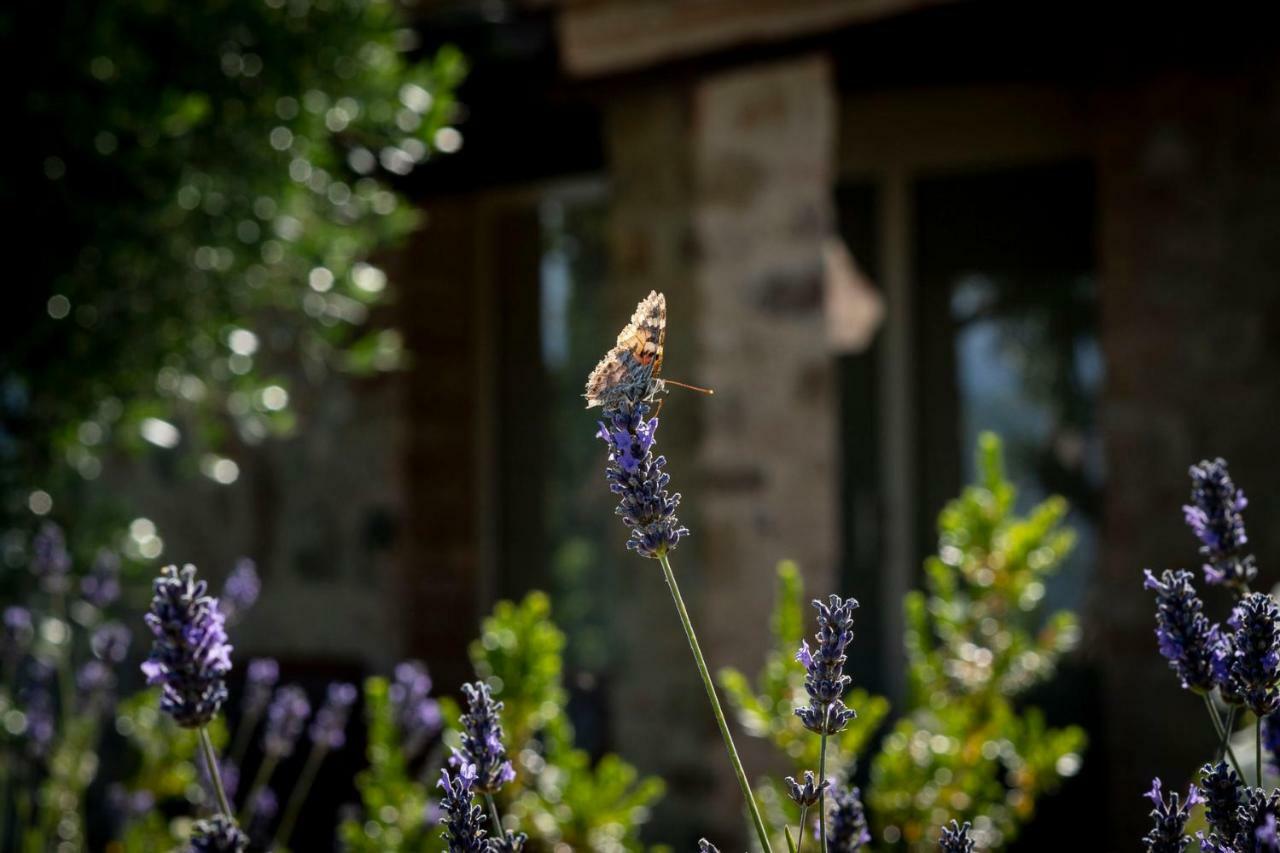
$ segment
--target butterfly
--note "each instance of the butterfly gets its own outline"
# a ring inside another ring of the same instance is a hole
[[[667,384],[713,394],[710,390],[659,378],[663,360],[667,313],[665,295],[652,290],[649,295],[639,302],[628,324],[619,334],[615,345],[595,367],[587,380],[585,395],[588,409],[598,405],[610,410],[624,402],[651,401],[657,394],[665,392]]]

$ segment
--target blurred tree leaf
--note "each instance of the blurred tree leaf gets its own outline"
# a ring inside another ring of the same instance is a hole
[[[416,221],[413,211],[395,192],[395,181],[435,153],[436,135],[457,117],[453,91],[467,70],[463,57],[452,48],[421,54],[397,4],[383,0],[228,0],[175,7],[152,0],[108,0],[99,3],[17,4],[0,9],[0,31],[22,34],[23,86],[16,92],[10,164],[0,177],[0,193],[16,203],[9,275],[23,284],[4,290],[0,332],[0,527],[29,524],[28,494],[43,489],[63,522],[111,515],[91,501],[111,499],[86,490],[113,449],[138,450],[154,444],[177,456],[178,470],[195,472],[204,453],[231,454],[293,428],[287,383],[310,381],[332,366],[390,370],[399,362],[376,349],[347,360],[346,349],[367,334],[371,307],[392,297],[385,274],[368,262],[372,253],[404,236]]]

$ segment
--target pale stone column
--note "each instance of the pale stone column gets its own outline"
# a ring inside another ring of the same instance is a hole
[[[823,307],[824,247],[833,229],[834,158],[837,102],[826,57],[812,56],[741,69],[708,79],[696,87],[693,113],[694,229],[698,251],[694,281],[698,310],[699,380],[715,387],[716,396],[706,403],[698,445],[700,544],[705,566],[702,633],[712,667],[734,665],[754,675],[769,645],[768,621],[778,560],[799,560],[810,594],[835,592],[840,537],[838,411],[834,361],[827,344]],[[720,773],[716,788],[723,810],[734,815],[739,797],[728,767],[712,741],[708,759]],[[744,741],[748,771],[758,775],[777,769],[767,762],[773,751]]]

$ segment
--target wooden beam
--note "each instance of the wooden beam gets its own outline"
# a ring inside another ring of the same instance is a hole
[[[606,0],[594,3],[566,3],[557,16],[561,63],[568,75],[584,78],[607,75],[749,44],[777,42],[902,13],[955,0]]]

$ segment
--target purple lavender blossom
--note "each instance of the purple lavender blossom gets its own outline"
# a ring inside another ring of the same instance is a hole
[[[1185,520],[1201,543],[1200,552],[1206,560],[1203,568],[1206,584],[1245,588],[1256,576],[1254,557],[1243,552],[1248,541],[1242,515],[1248,503],[1243,492],[1236,487],[1229,474],[1226,461],[1219,458],[1211,461],[1206,460],[1189,468],[1192,481],[1191,503],[1183,507]]]
[[[75,685],[82,708],[96,712],[105,709],[109,704],[108,700],[116,685],[115,671],[101,660],[92,659],[83,664],[75,674]]]
[[[1227,669],[1227,682],[1223,690],[1224,695],[1238,699],[1258,716],[1265,716],[1280,708],[1280,633],[1280,608],[1268,594],[1255,592],[1239,600],[1228,623],[1233,630],[1231,641],[1232,654]]]
[[[490,686],[481,680],[471,684],[463,684],[462,689],[467,701],[468,711],[459,718],[462,726],[462,748],[455,750],[449,764],[460,770],[469,765],[476,773],[475,786],[480,793],[491,794],[497,792],[501,787],[515,778],[515,771],[507,759],[499,714],[503,708],[503,702],[493,701]]]
[[[193,826],[188,846],[185,853],[243,853],[248,847],[249,839],[238,827],[233,819],[221,814],[197,821]]]
[[[1240,831],[1234,840],[1233,851],[1244,850],[1274,850],[1276,845],[1275,832],[1277,816],[1280,812],[1280,790],[1274,790],[1269,793],[1260,788],[1249,788],[1246,793],[1239,811],[1240,821]]]
[[[82,579],[80,585],[82,596],[89,602],[99,608],[107,608],[120,597],[121,587],[119,578],[120,572],[120,559],[115,552],[104,548],[98,552],[87,574]]]
[[[1280,848],[1280,839],[1277,838],[1277,823],[1275,815],[1270,813],[1266,815],[1263,825],[1258,828],[1255,833],[1256,840],[1261,850],[1272,851]]]
[[[968,836],[972,825],[967,821],[962,824],[953,819],[949,824],[940,828],[939,849],[940,853],[973,853],[976,843]]]
[[[488,839],[488,853],[522,853],[529,837],[525,834],[506,830],[502,838],[492,837]]]
[[[1202,800],[1199,791],[1194,784],[1190,786],[1185,801],[1181,800],[1177,792],[1172,792],[1166,802],[1162,792],[1162,784],[1160,778],[1155,778],[1151,790],[1144,795],[1152,801],[1154,808],[1150,814],[1154,825],[1143,840],[1147,853],[1183,853],[1191,839],[1184,834],[1185,825],[1189,817],[1191,807]]]
[[[331,683],[328,688],[325,701],[317,712],[309,730],[311,741],[318,747],[331,751],[341,749],[346,741],[345,729],[353,706],[356,701],[358,694],[354,685],[347,683]]]
[[[118,782],[110,785],[107,792],[107,801],[110,806],[111,813],[126,823],[143,816],[152,810],[155,805],[155,797],[149,790],[141,789],[134,791],[130,791]]]
[[[282,758],[291,756],[311,713],[311,708],[306,692],[298,685],[286,685],[278,690],[267,712],[267,719],[262,740],[262,746],[265,753],[276,758]]]
[[[1205,813],[1211,831],[1207,839],[1203,833],[1197,834],[1201,841],[1232,847],[1241,829],[1240,809],[1244,799],[1244,789],[1240,779],[1226,763],[1221,761],[1216,764],[1206,764],[1201,770],[1200,793],[1205,804]]]
[[[241,707],[243,717],[254,720],[266,709],[279,678],[279,668],[276,660],[269,658],[255,658],[250,661],[246,670],[246,677]]]
[[[713,844],[705,838],[701,838],[698,842],[698,849],[699,853],[720,853],[719,849]]]
[[[619,496],[619,505],[615,511],[631,531],[627,547],[645,557],[658,558],[675,549],[682,537],[690,532],[680,525],[675,513],[680,501],[680,494],[668,494],[669,475],[663,469],[667,463],[664,456],[654,457],[652,453],[659,418],[647,418],[649,407],[646,403],[625,401],[605,413],[607,420],[600,423],[597,436],[608,444],[610,453],[606,474],[612,492]]]
[[[52,675],[43,673],[33,678],[21,695],[26,722],[26,737],[28,754],[41,761],[48,756],[56,733],[53,696],[49,688],[49,679]]]
[[[154,583],[154,596],[145,619],[155,639],[149,659],[141,665],[149,685],[162,685],[161,708],[181,726],[191,728],[203,726],[214,717],[227,697],[225,678],[231,669],[231,650],[216,599],[207,596],[207,582],[195,580],[196,568],[188,564],[180,570],[171,565],[164,568]]]
[[[72,564],[62,529],[56,523],[45,521],[32,539],[32,556],[31,569],[38,579],[43,589],[51,593],[66,592],[68,580],[67,576]]]
[[[128,655],[132,637],[132,632],[120,622],[112,621],[106,622],[95,628],[90,637],[90,647],[93,654],[100,660],[113,665],[122,663]]]
[[[858,788],[852,787],[835,791],[831,799],[833,804],[829,817],[828,840],[828,850],[832,853],[855,853],[871,842],[871,835]]]
[[[804,771],[804,785],[798,782],[791,776],[785,777],[784,781],[788,791],[788,795],[791,800],[803,808],[808,808],[818,803],[821,793],[831,786],[830,780],[823,780],[821,785],[818,784],[812,771]]]
[[[1266,766],[1273,773],[1280,769],[1280,710],[1263,717],[1261,731],[1263,749],[1266,756]]]
[[[3,611],[3,657],[11,665],[15,664],[29,649],[35,634],[34,624],[30,611],[20,606],[8,606]]]
[[[1199,693],[1209,692],[1226,674],[1228,651],[1218,626],[1212,624],[1202,612],[1204,605],[1192,585],[1193,575],[1185,570],[1165,570],[1158,580],[1150,570],[1145,570],[1144,587],[1157,592],[1156,634],[1160,653],[1178,675],[1184,688]]]
[[[406,755],[412,757],[418,754],[439,732],[443,725],[443,719],[438,703],[430,695],[432,682],[425,664],[419,661],[403,661],[394,668],[394,680],[389,689],[389,697],[394,716],[401,733]]]
[[[250,815],[246,822],[248,833],[254,844],[270,850],[271,826],[279,811],[279,803],[277,795],[271,788],[264,786],[257,790],[249,809]],[[259,840],[266,843],[258,845]]]
[[[819,630],[816,636],[817,648],[812,650],[804,640],[795,658],[806,668],[805,688],[809,698],[809,705],[793,710],[807,728],[815,733],[829,735],[841,732],[857,713],[845,706],[841,698],[852,679],[842,672],[846,659],[845,652],[854,635],[852,628],[854,611],[859,605],[854,598],[844,599],[832,594],[827,603],[814,599],[813,604],[818,611]]]
[[[221,601],[221,607],[228,623],[233,625],[239,622],[257,601],[261,590],[261,584],[254,560],[243,558],[238,561],[224,583]]]
[[[440,804],[444,814],[441,821],[444,827],[444,839],[448,845],[449,853],[487,853],[488,846],[483,825],[486,819],[483,809],[473,801],[473,791],[477,778],[476,767],[463,763],[457,770],[457,775],[451,778],[448,770],[441,770],[441,779],[437,786],[444,791]]]

